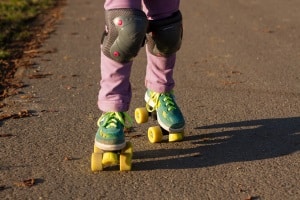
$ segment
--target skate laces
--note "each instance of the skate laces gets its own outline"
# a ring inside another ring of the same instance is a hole
[[[102,115],[97,122],[97,124],[100,128],[100,123],[102,122],[103,123],[101,126],[105,127],[106,128],[116,128],[119,121],[124,127],[129,128],[131,127],[133,123],[131,117],[125,112],[108,112],[103,114]],[[126,123],[127,122],[129,123]]]
[[[162,103],[166,106],[167,110],[167,111],[171,111],[176,109],[176,106],[172,96],[171,93],[162,93],[150,92],[150,97],[146,105],[148,112],[152,112],[157,109],[160,105]],[[149,102],[151,101],[155,104],[152,106],[150,106]],[[161,98],[161,102],[160,100]]]

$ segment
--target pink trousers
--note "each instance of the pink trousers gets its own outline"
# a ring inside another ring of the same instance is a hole
[[[106,112],[121,112],[128,111],[132,95],[130,80],[132,62],[124,63],[119,63],[105,56],[101,50],[101,66],[100,64],[101,73],[100,90],[98,96],[98,106],[101,111]],[[145,84],[146,88],[160,93],[171,91],[175,85],[173,77],[173,71],[176,59],[176,53],[168,57],[158,57],[148,52],[146,47],[147,61],[147,66],[145,80]],[[104,9],[107,10],[119,8],[132,8],[142,10],[144,11],[149,20],[153,20],[162,19],[170,16],[175,12],[179,10],[179,6],[180,0],[106,0],[104,4]]]

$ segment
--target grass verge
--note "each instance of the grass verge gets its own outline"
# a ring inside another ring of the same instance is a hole
[[[16,67],[16,60],[22,57],[24,49],[27,43],[31,41],[36,35],[36,31],[37,31],[35,22],[40,15],[46,12],[50,9],[56,6],[60,0],[0,0],[0,100],[5,97],[5,89],[10,86],[9,81],[13,77]],[[43,25],[39,24],[40,28]]]
[[[36,18],[39,14],[43,12],[47,9],[55,5],[55,0],[0,0],[0,28],[1,26],[0,35],[0,59],[8,59],[14,55],[13,49],[10,49],[12,43],[17,42],[26,42],[31,38],[32,34],[30,31],[30,22]]]

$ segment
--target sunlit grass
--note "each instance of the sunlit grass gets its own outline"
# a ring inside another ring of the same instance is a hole
[[[30,33],[30,28],[28,24],[31,20],[35,18],[36,16],[50,7],[53,6],[56,0],[0,0],[0,59],[8,59],[11,55],[11,50],[9,47],[11,43],[18,41],[25,41],[30,38],[31,34]]]

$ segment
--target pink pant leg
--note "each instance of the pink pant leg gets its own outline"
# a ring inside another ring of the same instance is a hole
[[[143,0],[105,0],[104,7],[105,11],[106,10],[121,8],[132,8],[141,10],[141,1]]]
[[[176,58],[176,53],[168,57],[159,57],[152,54],[146,49],[147,55],[147,68],[145,80],[145,86],[149,89],[159,93],[172,91],[171,90],[174,88],[175,84],[173,77],[173,71],[175,66]],[[175,12],[179,10],[180,0],[170,0],[166,1],[156,0],[143,0],[143,10],[147,15],[149,20],[156,20],[163,19],[170,16]]]
[[[143,10],[148,17],[149,21],[150,20],[162,19],[170,16],[175,12],[179,10],[180,0],[143,0],[142,6]]]
[[[159,93],[168,92],[172,90],[174,88],[175,84],[173,77],[173,73],[176,59],[176,54],[174,54],[166,58],[167,57],[159,57],[152,54],[146,48],[147,56],[147,65],[145,83],[146,88]]]
[[[117,62],[107,57],[101,52],[101,78],[100,85],[101,87],[98,96],[98,106],[101,111],[108,112],[119,112],[128,111],[130,103],[132,94],[131,89],[130,81],[130,77],[132,62],[127,63],[123,64]]]
[[[126,63],[119,63],[111,59],[104,55],[101,50],[101,65],[100,63],[101,75],[100,88],[98,96],[98,106],[101,111],[108,112],[114,111],[119,112],[128,111],[130,103],[132,94],[130,82],[130,77],[132,62]],[[105,11],[106,10],[122,8],[128,8],[141,9],[141,0],[106,0],[104,4]]]

